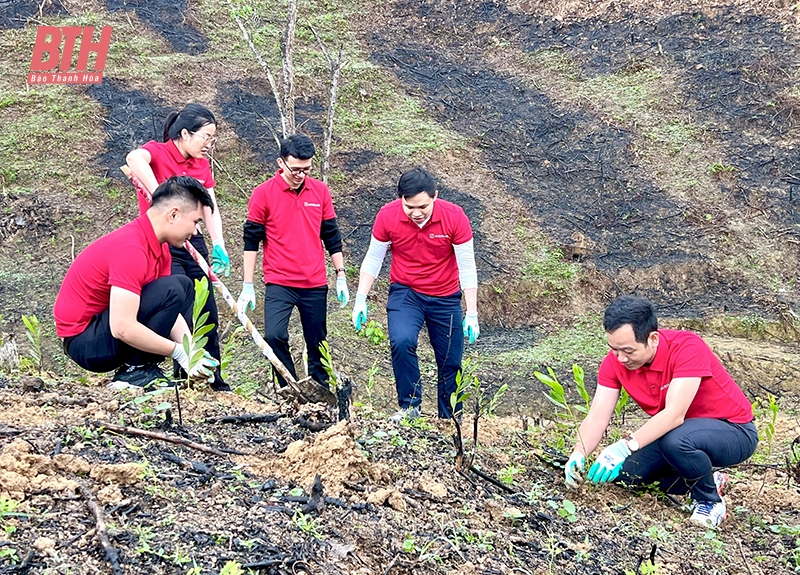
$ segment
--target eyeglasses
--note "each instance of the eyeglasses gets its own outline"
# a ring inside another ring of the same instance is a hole
[[[305,175],[309,175],[313,167],[309,166],[304,168],[298,167],[292,167],[287,164],[285,160],[282,160],[283,165],[285,169],[286,169],[291,173],[296,176],[301,174]]]
[[[193,131],[191,133],[194,135],[200,136],[203,140],[204,143],[208,143],[210,145],[214,145],[218,139],[210,134]]]

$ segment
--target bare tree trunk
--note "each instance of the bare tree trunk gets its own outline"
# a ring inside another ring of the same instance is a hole
[[[297,0],[288,0],[288,7],[286,27],[284,33],[281,44],[283,79],[283,104],[282,123],[284,137],[296,133],[295,112],[293,56],[297,16]]]
[[[338,85],[341,70],[343,69],[347,62],[342,60],[342,49],[340,48],[335,62],[331,57],[321,38],[309,22],[309,27],[312,31],[330,67],[331,80],[326,125],[324,131],[323,156],[320,178],[326,184],[330,168],[330,157],[335,107],[337,97]]]
[[[277,108],[282,121],[284,136],[286,135],[285,122],[285,114],[283,108],[283,102],[278,90],[277,84],[269,66],[258,49],[255,45],[244,24],[236,12],[232,0],[227,0],[233,17],[240,29],[244,38],[250,47],[256,59],[264,71],[266,75],[275,99]],[[273,136],[277,144],[281,143],[272,129]],[[292,109],[292,116],[295,114]]]

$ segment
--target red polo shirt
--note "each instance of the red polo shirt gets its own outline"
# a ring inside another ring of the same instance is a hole
[[[434,201],[432,216],[421,228],[406,215],[402,206],[402,200],[398,199],[382,207],[377,216],[373,229],[373,237],[382,242],[391,241],[391,257],[390,282],[403,284],[425,295],[439,297],[452,295],[459,290],[458,268],[453,246],[468,242],[473,237],[470,221],[460,206],[438,198]]]
[[[171,257],[168,244],[158,242],[151,223],[146,214],[94,241],[81,252],[70,267],[63,281],[54,305],[54,313],[58,337],[67,337],[81,334],[92,318],[109,307],[111,286],[116,286],[140,295],[142,287],[160,277],[170,275]]]
[[[336,217],[329,189],[322,181],[307,177],[299,194],[289,187],[278,170],[274,176],[254,189],[248,205],[247,220],[265,226],[265,238],[263,250],[263,270],[264,282],[288,287],[303,288],[313,288],[327,285],[324,248],[320,236],[322,222]]]
[[[617,389],[623,387],[645,412],[652,416],[664,409],[666,396],[671,381],[676,378],[701,377],[701,382],[695,398],[688,408],[685,418],[706,418],[725,419],[734,423],[747,423],[753,419],[752,407],[744,394],[706,343],[694,332],[673,330],[659,330],[659,341],[656,354],[650,366],[644,366],[632,371],[628,370],[611,351],[604,359],[598,373],[598,384]]]
[[[141,147],[151,154],[150,166],[159,185],[170,177],[178,175],[187,175],[195,178],[208,189],[215,187],[215,181],[211,172],[208,158],[196,158],[192,156],[185,158],[172,140],[165,142],[149,141]],[[141,215],[145,213],[149,207],[149,202],[138,193],[137,198]]]

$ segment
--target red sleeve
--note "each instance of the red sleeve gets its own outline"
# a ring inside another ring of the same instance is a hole
[[[262,184],[254,189],[249,201],[246,219],[257,224],[266,225],[268,214],[268,207],[266,204],[266,194]]]
[[[614,362],[618,361],[617,360],[610,351],[603,360],[598,371],[598,385],[615,389],[619,389],[622,387],[620,381],[616,375]]]
[[[378,213],[373,228],[372,234],[378,241],[387,242],[391,240],[386,224],[386,209],[382,208]]]
[[[109,272],[108,284],[112,287],[118,287],[140,295],[147,278],[146,269],[147,271],[148,259],[146,253],[147,246],[137,246],[126,253],[124,258],[112,258],[109,262]]]
[[[202,158],[204,166],[204,174],[199,174],[203,176],[203,178],[197,178],[204,180],[204,186],[208,189],[214,188],[216,184],[213,174],[210,167],[210,161],[206,158]]]
[[[698,377],[708,377],[712,376],[711,358],[711,352],[707,345],[698,337],[696,338],[688,339],[680,343],[670,357],[670,378]]]
[[[452,222],[452,230],[449,232],[452,239],[452,244],[457,245],[463,244],[469,241],[473,238],[473,234],[470,222],[463,210],[459,207]]]

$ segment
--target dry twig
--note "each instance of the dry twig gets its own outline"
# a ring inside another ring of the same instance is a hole
[[[230,453],[243,455],[244,453],[232,450],[225,451],[192,441],[176,435],[166,434],[132,427],[122,426],[105,422],[96,421],[91,424],[96,428],[108,430],[117,433],[135,436],[146,437],[184,446],[189,448],[223,457]]]
[[[106,528],[103,512],[98,505],[92,493],[86,486],[79,484],[79,489],[89,508],[94,516],[96,525],[96,536],[104,551],[106,558],[111,565],[114,575],[122,575],[122,570],[119,563],[119,553],[117,549],[111,545]]]

